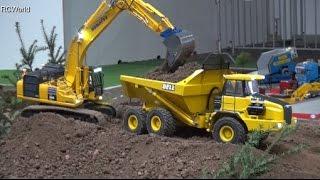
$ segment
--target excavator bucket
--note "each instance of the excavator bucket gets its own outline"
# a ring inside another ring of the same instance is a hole
[[[181,31],[173,33],[164,40],[164,43],[167,48],[166,60],[165,64],[162,69],[164,71],[169,72],[173,72],[180,66],[184,64],[186,59],[191,56],[195,48],[195,39],[192,33],[189,32],[185,30],[181,30]]]

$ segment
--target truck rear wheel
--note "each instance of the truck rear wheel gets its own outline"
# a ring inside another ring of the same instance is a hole
[[[125,113],[123,117],[123,124],[124,128],[128,131],[139,135],[143,134],[147,132],[146,127],[146,123],[145,114],[141,111],[143,110],[137,109],[129,108]]]
[[[216,141],[220,142],[229,143],[244,143],[246,138],[246,133],[245,129],[241,123],[235,119],[231,117],[223,117],[217,121],[214,125],[213,130],[213,137]]]
[[[147,118],[147,129],[149,133],[166,136],[171,136],[175,134],[177,126],[176,121],[172,115],[168,110],[161,108],[156,108],[149,112]]]

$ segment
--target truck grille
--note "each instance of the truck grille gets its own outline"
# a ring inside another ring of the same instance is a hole
[[[291,124],[292,116],[292,106],[290,105],[286,105],[282,107],[284,107],[284,118],[287,124],[290,125]]]

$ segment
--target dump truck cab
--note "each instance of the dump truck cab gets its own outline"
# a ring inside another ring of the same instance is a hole
[[[233,74],[231,75],[224,75],[224,79],[225,81],[222,93],[222,97],[220,97],[221,100],[219,105],[219,101],[215,101],[215,106],[217,111],[223,111],[238,112],[243,110],[243,108],[247,108],[250,103],[251,103],[252,95],[258,93],[258,82],[256,81],[264,79],[264,77],[260,75],[237,74]],[[260,112],[263,109],[256,107],[256,111]],[[217,97],[217,100],[219,100],[219,97]]]
[[[215,109],[211,116],[212,123],[212,129],[223,116],[237,121],[244,127],[246,132],[257,130],[266,131],[279,131],[287,124],[292,124],[292,109],[290,105],[280,100],[259,94],[258,81],[264,80],[264,76],[260,75],[242,74],[233,74],[229,75],[224,75],[224,80],[225,82],[221,96],[215,97],[214,105]],[[218,130],[220,131],[225,131],[225,137],[220,140],[227,142],[233,137],[230,135],[235,133],[232,127],[226,128],[223,128]],[[223,132],[218,134],[223,137]],[[228,139],[228,134],[230,134]]]

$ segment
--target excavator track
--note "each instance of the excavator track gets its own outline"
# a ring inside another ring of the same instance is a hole
[[[101,125],[105,123],[106,119],[105,115],[103,113],[93,110],[86,109],[82,108],[73,109],[69,108],[55,106],[41,105],[34,105],[26,107],[22,110],[21,115],[23,117],[29,118],[36,114],[43,113],[55,113],[63,116],[67,118],[73,118],[82,121]]]

